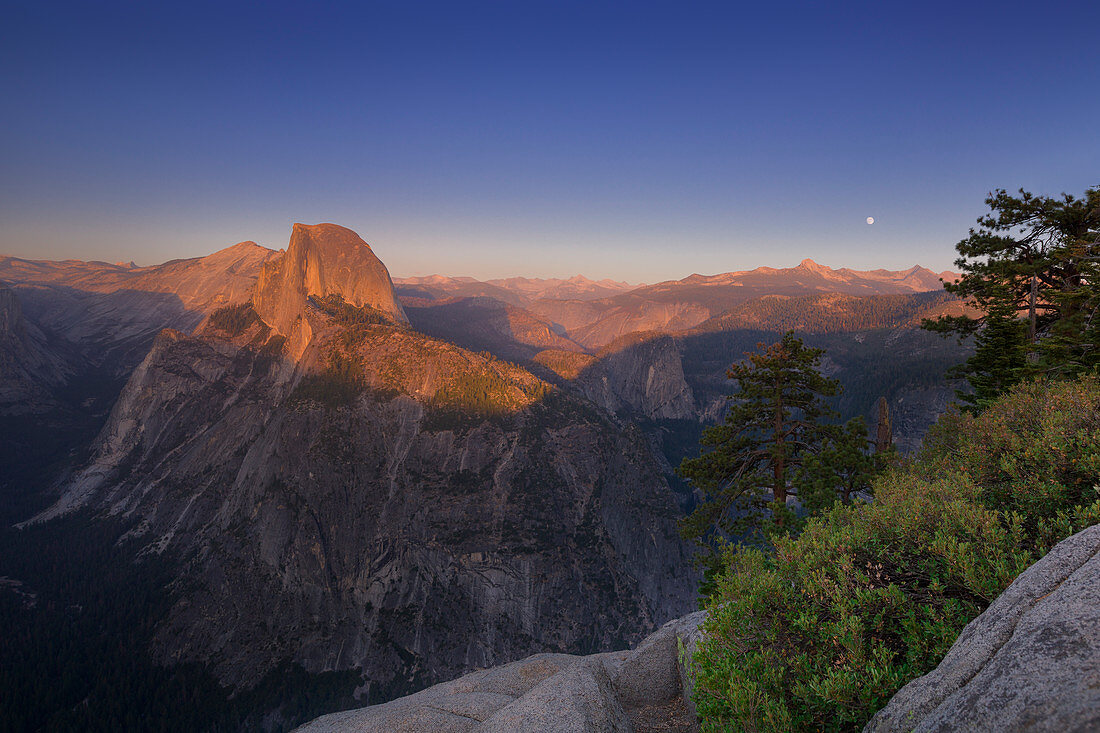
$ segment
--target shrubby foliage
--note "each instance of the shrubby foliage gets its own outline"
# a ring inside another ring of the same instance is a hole
[[[836,504],[820,517],[809,521],[799,538],[776,537],[774,555],[754,549],[729,549],[727,573],[719,578],[705,637],[697,653],[696,701],[706,730],[856,730],[906,682],[934,668],[967,622],[980,613],[1017,575],[1061,539],[1100,520],[1100,381],[1090,376],[1078,382],[1021,384],[977,417],[952,411],[939,420],[917,461],[890,468],[874,482],[874,504]]]

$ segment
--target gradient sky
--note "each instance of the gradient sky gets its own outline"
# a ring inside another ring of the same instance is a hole
[[[1078,193],[1100,181],[1100,3],[694,3],[479,1],[432,3],[6,2],[0,37],[0,251],[22,257],[134,260],[141,264],[200,255],[248,238],[275,249],[285,246],[292,222],[332,221],[356,229],[397,276],[439,272],[480,277],[585,275],[648,282],[759,266],[790,266],[807,256],[833,266],[946,269],[991,188]]]

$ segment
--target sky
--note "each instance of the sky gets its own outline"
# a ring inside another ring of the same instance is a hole
[[[479,277],[584,275],[648,282],[764,266],[792,266],[807,257],[830,266],[947,269],[992,189],[1078,194],[1100,183],[1100,2],[893,3],[499,2],[388,3],[74,2],[4,0],[0,42],[0,254],[39,259],[91,259],[148,263],[203,255],[242,240],[285,248],[292,222],[334,222],[357,230],[397,277],[438,273]]]

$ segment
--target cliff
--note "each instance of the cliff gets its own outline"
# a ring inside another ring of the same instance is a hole
[[[0,256],[0,278],[10,281],[31,320],[81,352],[85,365],[102,366],[116,376],[125,379],[147,353],[155,336],[164,327],[191,333],[210,312],[227,305],[247,301],[263,263],[280,254],[251,242],[242,242],[204,257],[175,260],[158,265],[136,268],[97,262],[68,261],[58,262],[25,260]]]
[[[0,282],[0,417],[47,412],[57,407],[56,391],[63,386],[75,370],[73,355],[67,351],[52,348],[46,335],[24,317],[19,298],[12,289]]]
[[[599,352],[591,366],[582,370],[575,382],[586,397],[609,412],[652,419],[692,419],[696,417],[693,391],[685,380],[679,343],[673,338],[656,334],[635,334],[619,340]]]
[[[612,652],[582,657],[558,654],[539,654],[501,667],[475,672],[390,703],[323,716],[297,729],[302,733],[339,733],[345,731],[385,731],[392,733],[508,733],[519,730],[531,733],[578,733],[648,731],[687,733],[699,730],[690,696],[692,686],[687,664],[706,612],[697,612],[669,622],[630,651]]]

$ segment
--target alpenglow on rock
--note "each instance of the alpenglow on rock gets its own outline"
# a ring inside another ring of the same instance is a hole
[[[295,323],[304,313],[307,297],[337,295],[355,307],[370,306],[400,323],[407,323],[408,319],[397,298],[389,272],[367,244],[352,230],[333,224],[308,225],[295,223],[285,256],[265,265],[260,274],[253,297],[254,308],[267,324],[284,335],[291,333]]]

